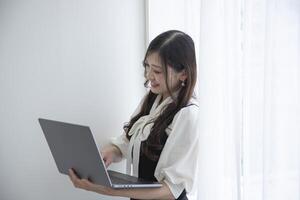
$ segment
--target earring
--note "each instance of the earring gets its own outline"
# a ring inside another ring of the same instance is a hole
[[[183,87],[185,86],[185,82],[183,80],[181,83],[182,88]]]

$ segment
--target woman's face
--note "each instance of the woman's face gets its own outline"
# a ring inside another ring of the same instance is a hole
[[[161,94],[163,97],[163,99],[167,98],[169,95],[166,84],[165,76],[162,63],[158,54],[158,53],[154,52],[154,53],[149,54],[145,61],[146,74],[146,78],[149,80],[151,91],[156,94]],[[181,82],[185,80],[186,76],[184,72],[177,72],[172,68],[169,66],[167,66],[168,82],[169,87],[171,91],[171,92],[175,92],[177,90],[181,87]]]

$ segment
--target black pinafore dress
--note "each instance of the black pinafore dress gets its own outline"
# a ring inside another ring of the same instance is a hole
[[[153,161],[146,156],[141,150],[143,145],[146,145],[146,141],[143,141],[141,144],[140,153],[139,164],[138,177],[146,180],[153,181],[157,181],[157,180],[154,175],[154,174],[158,161]],[[179,197],[178,196],[177,200],[188,200],[185,189],[183,191]],[[161,144],[164,146],[166,142],[168,137],[167,133],[165,133],[161,138]],[[154,151],[157,156],[160,156],[162,150],[158,151]],[[135,199],[130,199],[133,200],[137,200]]]

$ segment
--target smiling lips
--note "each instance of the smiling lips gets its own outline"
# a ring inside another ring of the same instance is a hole
[[[152,88],[158,87],[159,85],[159,84],[151,82],[150,85]]]

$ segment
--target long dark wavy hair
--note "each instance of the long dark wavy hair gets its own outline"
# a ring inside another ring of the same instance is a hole
[[[161,60],[164,74],[168,91],[173,100],[155,120],[149,136],[146,141],[146,145],[142,145],[141,148],[142,152],[151,160],[156,161],[160,158],[157,152],[161,152],[162,148],[163,148],[162,139],[166,129],[171,123],[174,117],[179,110],[187,105],[193,94],[197,76],[197,68],[196,63],[194,43],[191,37],[183,32],[176,30],[169,30],[171,31],[163,32],[151,41],[146,52],[143,63],[145,67],[147,57],[152,53],[157,52]],[[185,81],[185,86],[181,87],[176,98],[171,92],[168,83],[168,74],[167,67],[168,65],[177,72],[185,70],[187,77]],[[123,127],[129,140],[130,140],[129,132],[134,123],[141,117],[145,115],[148,115],[157,95],[149,91],[148,95],[146,96],[139,113],[135,116]],[[146,80],[144,85],[147,86],[149,81],[146,77],[146,67],[144,73]]]

